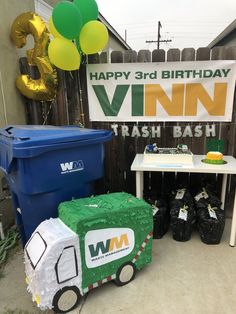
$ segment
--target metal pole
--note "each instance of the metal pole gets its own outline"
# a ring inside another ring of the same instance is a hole
[[[161,35],[160,34],[160,30],[162,26],[160,21],[158,21],[158,32],[157,45],[157,49],[159,49],[160,45],[160,41]]]

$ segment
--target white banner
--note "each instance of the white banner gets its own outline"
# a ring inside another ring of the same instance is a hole
[[[87,76],[88,94],[90,118],[91,121],[121,121],[119,122],[131,121],[231,121],[232,116],[233,102],[236,74],[236,63],[234,60],[220,61],[215,61],[176,62],[156,63],[134,63],[112,64],[95,64],[87,65]]]

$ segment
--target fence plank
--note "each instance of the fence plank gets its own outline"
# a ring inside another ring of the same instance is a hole
[[[217,129],[216,127],[217,133],[216,139],[217,137],[219,140],[224,139],[224,145],[226,150],[228,145],[227,140],[228,127],[228,123],[224,123],[220,122],[221,123],[217,123]],[[226,55],[226,51],[225,47],[214,47],[211,51],[211,60],[224,60]],[[222,179],[223,179],[222,175],[216,175],[215,178],[216,186],[217,188],[216,189],[219,195],[220,195],[221,188],[222,184]],[[213,176],[211,176],[211,177],[213,181]]]
[[[192,144],[195,149],[194,153],[197,154],[201,154],[205,153],[206,142],[206,138],[204,135],[203,140],[195,139],[194,140]],[[206,47],[201,48],[197,49],[196,57],[196,61],[201,61],[210,60],[210,48]],[[205,123],[203,123],[203,126],[208,125]],[[196,125],[196,124],[197,123],[193,124]]]
[[[125,165],[123,171],[125,179],[126,187],[127,191],[135,195],[135,175],[130,169],[132,163],[136,153],[138,153],[141,148],[142,144],[142,140],[141,138],[133,137],[125,137],[123,140],[123,154],[124,154],[123,158]],[[143,61],[148,59],[148,55],[147,51],[143,51],[138,53],[138,54],[134,51],[129,50],[131,51],[128,51],[124,52],[124,61],[125,63],[136,62],[144,62],[146,61]],[[135,125],[139,127],[141,125],[138,123],[134,123],[131,122],[126,124],[131,128]]]
[[[151,51],[149,50],[140,50],[138,53],[137,63],[138,62],[151,62]]]
[[[123,63],[123,53],[120,51],[112,51],[111,54],[111,63]]]
[[[134,139],[135,147],[135,152],[138,153],[143,153],[145,147],[147,143],[147,141],[145,138],[141,137]],[[150,50],[140,50],[138,53],[138,55],[137,62],[141,63],[142,62],[151,62],[151,54]],[[141,123],[137,122],[136,125],[140,127],[142,127],[144,124],[147,125],[146,123]]]
[[[113,137],[112,141],[109,142],[104,144],[104,149],[105,153],[104,160],[104,174],[103,178],[102,178],[96,182],[95,189],[96,193],[102,194],[101,193],[113,192],[112,188],[113,188],[114,183],[113,182],[113,169],[111,166],[113,162],[113,148],[114,144],[113,143],[117,140]],[[95,58],[90,61],[93,63],[99,63],[103,64],[108,62],[108,57],[107,52],[102,52],[97,59],[97,54]],[[103,129],[110,130],[110,123],[108,122],[92,122],[90,127],[97,129]]]
[[[77,126],[80,121],[80,115],[79,96],[79,88],[77,71],[68,71],[64,73],[66,74],[65,75],[66,92],[67,98],[68,110],[69,124],[72,125],[76,124]]]
[[[97,52],[96,54],[88,55],[87,58],[87,63],[90,64],[98,64],[100,60],[99,58],[99,54]]]
[[[194,137],[192,140],[192,145],[191,149],[194,154],[203,154],[205,153],[206,139],[204,135],[202,136],[204,137],[196,138]],[[202,183],[203,179],[207,179],[207,175],[195,174],[191,174],[190,177],[190,187],[193,191],[197,191],[197,187],[200,187]],[[210,52],[211,54],[210,48],[206,47],[202,47],[197,49],[196,54],[196,61],[201,61],[210,60]],[[198,125],[202,125],[204,130],[205,130],[206,123],[201,123],[195,122],[191,124],[193,128]]]
[[[176,147],[178,143],[178,139],[174,138],[173,135],[173,126],[175,125],[179,125],[179,123],[170,122],[166,122],[168,123],[165,123],[162,136],[164,136],[165,141],[164,142],[164,147]],[[164,194],[169,194],[171,189],[175,188],[175,177],[176,177],[175,173],[169,173],[165,172],[163,176],[163,184],[162,182],[163,190]],[[173,49],[169,49],[167,52],[167,62],[175,62],[180,61],[180,50],[175,48]]]
[[[89,113],[88,96],[87,87],[86,68],[86,64],[95,64],[99,63],[100,59],[100,57],[98,53],[97,53],[95,54],[94,54],[86,56],[83,57],[82,63],[78,73],[78,79],[80,80],[81,88],[82,95],[80,95],[81,103],[81,107],[83,108],[82,117],[84,120],[85,126],[90,128],[92,127],[92,123],[89,118]]]
[[[161,49],[155,49],[154,51],[153,49],[152,56],[152,62],[164,62],[165,60],[165,50]]]
[[[165,147],[176,147],[179,142],[179,140],[178,139],[173,137],[173,126],[176,125],[180,125],[179,123],[167,122],[169,123],[165,123]],[[180,50],[178,49],[169,49],[167,52],[167,62],[175,62],[180,61]]]
[[[193,48],[184,48],[181,53],[181,61],[195,61],[195,49]],[[183,141],[182,139],[183,144],[186,144],[192,151],[193,145],[193,137],[185,137]],[[186,124],[187,123],[179,123],[180,126],[184,129],[185,126],[188,125],[190,126],[192,130],[195,125],[190,120],[190,122]]]
[[[107,52],[102,52],[100,55],[100,59],[99,57],[100,61],[101,64],[108,63],[108,57]]]
[[[220,47],[214,47],[211,52],[211,60],[225,60],[226,56],[226,47],[222,47],[224,46]]]
[[[112,142],[112,157],[111,155],[112,164],[110,165],[112,168],[112,179],[111,177],[112,183],[113,191],[121,191],[127,186],[126,179],[124,172],[127,166],[126,158],[130,157],[128,156],[130,155],[125,156],[125,139],[120,135],[116,137],[115,136]],[[111,63],[123,63],[124,59],[124,54],[120,51],[113,51],[111,54]]]
[[[229,123],[221,122],[216,124],[220,125],[219,126],[217,129],[218,137],[216,138],[224,140],[224,143],[225,149],[224,153],[225,155],[228,149],[228,139],[229,127]],[[225,60],[226,56],[226,47],[222,47],[214,47],[211,52],[211,60]]]
[[[236,46],[230,46],[232,47],[227,47],[226,50],[226,60],[236,60]]]
[[[102,178],[96,182],[96,192],[98,193],[102,193],[113,192],[113,188],[114,184],[113,179],[113,172],[112,174],[113,168],[111,167],[113,155],[112,157],[113,151],[113,143],[115,140],[114,138],[109,142],[104,144],[105,155],[104,162],[104,174],[103,178]],[[108,57],[106,52],[102,52],[97,59],[97,55],[94,60],[92,58],[91,62],[96,64],[101,63],[103,64],[108,62]],[[91,123],[91,127],[97,129],[105,129],[110,130],[110,126],[109,122],[94,122],[94,121]]]
[[[175,48],[171,49],[170,48],[167,52],[167,61],[170,62],[180,61],[180,50]]]
[[[67,97],[66,88],[65,71],[63,71],[59,69],[57,69],[58,79],[58,86],[57,101],[58,107],[59,121],[59,125],[69,125],[69,117],[68,108]]]
[[[210,60],[210,52],[211,54],[210,48],[206,47],[202,47],[197,49],[196,58],[197,61],[201,61]]]
[[[133,50],[128,50],[124,52],[124,62],[127,63],[133,63],[137,62],[137,52]]]
[[[195,61],[195,49],[193,48],[185,48],[182,50],[181,57],[181,61]]]
[[[156,197],[161,195],[163,191],[162,190],[162,173],[160,172],[146,172],[144,176],[144,188],[145,186],[144,192],[146,195],[150,193]],[[146,142],[146,144],[151,144],[156,143],[158,147],[164,147],[165,135],[163,131],[164,130],[165,123],[154,122],[150,122],[145,124],[148,125],[151,131],[151,127],[156,128],[160,126],[163,133],[160,138],[155,138],[149,137]],[[165,50],[161,49],[155,49],[152,53],[152,62],[165,62]]]

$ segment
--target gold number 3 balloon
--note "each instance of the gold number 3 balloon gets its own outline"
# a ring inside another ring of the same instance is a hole
[[[33,49],[27,50],[27,60],[30,65],[36,65],[40,74],[40,78],[35,80],[28,75],[21,75],[16,78],[16,86],[23,95],[31,99],[43,101],[51,101],[55,97],[57,89],[57,72],[50,62],[47,53],[47,48],[50,41],[50,34],[45,23],[40,16],[31,12],[20,14],[13,22],[11,29],[11,37],[13,41],[18,48],[21,48],[26,45],[27,35],[31,34],[34,38],[35,45]]]

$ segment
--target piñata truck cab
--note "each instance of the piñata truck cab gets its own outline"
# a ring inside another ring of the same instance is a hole
[[[25,248],[25,262],[28,290],[32,293],[33,299],[42,310],[53,308],[56,313],[65,313],[76,307],[84,294],[106,282],[113,280],[119,285],[125,285],[134,279],[136,271],[152,261],[152,232],[153,226],[152,207],[144,201],[126,193],[113,193],[89,198],[84,198],[59,204],[59,218],[46,220],[40,224],[31,237]]]

